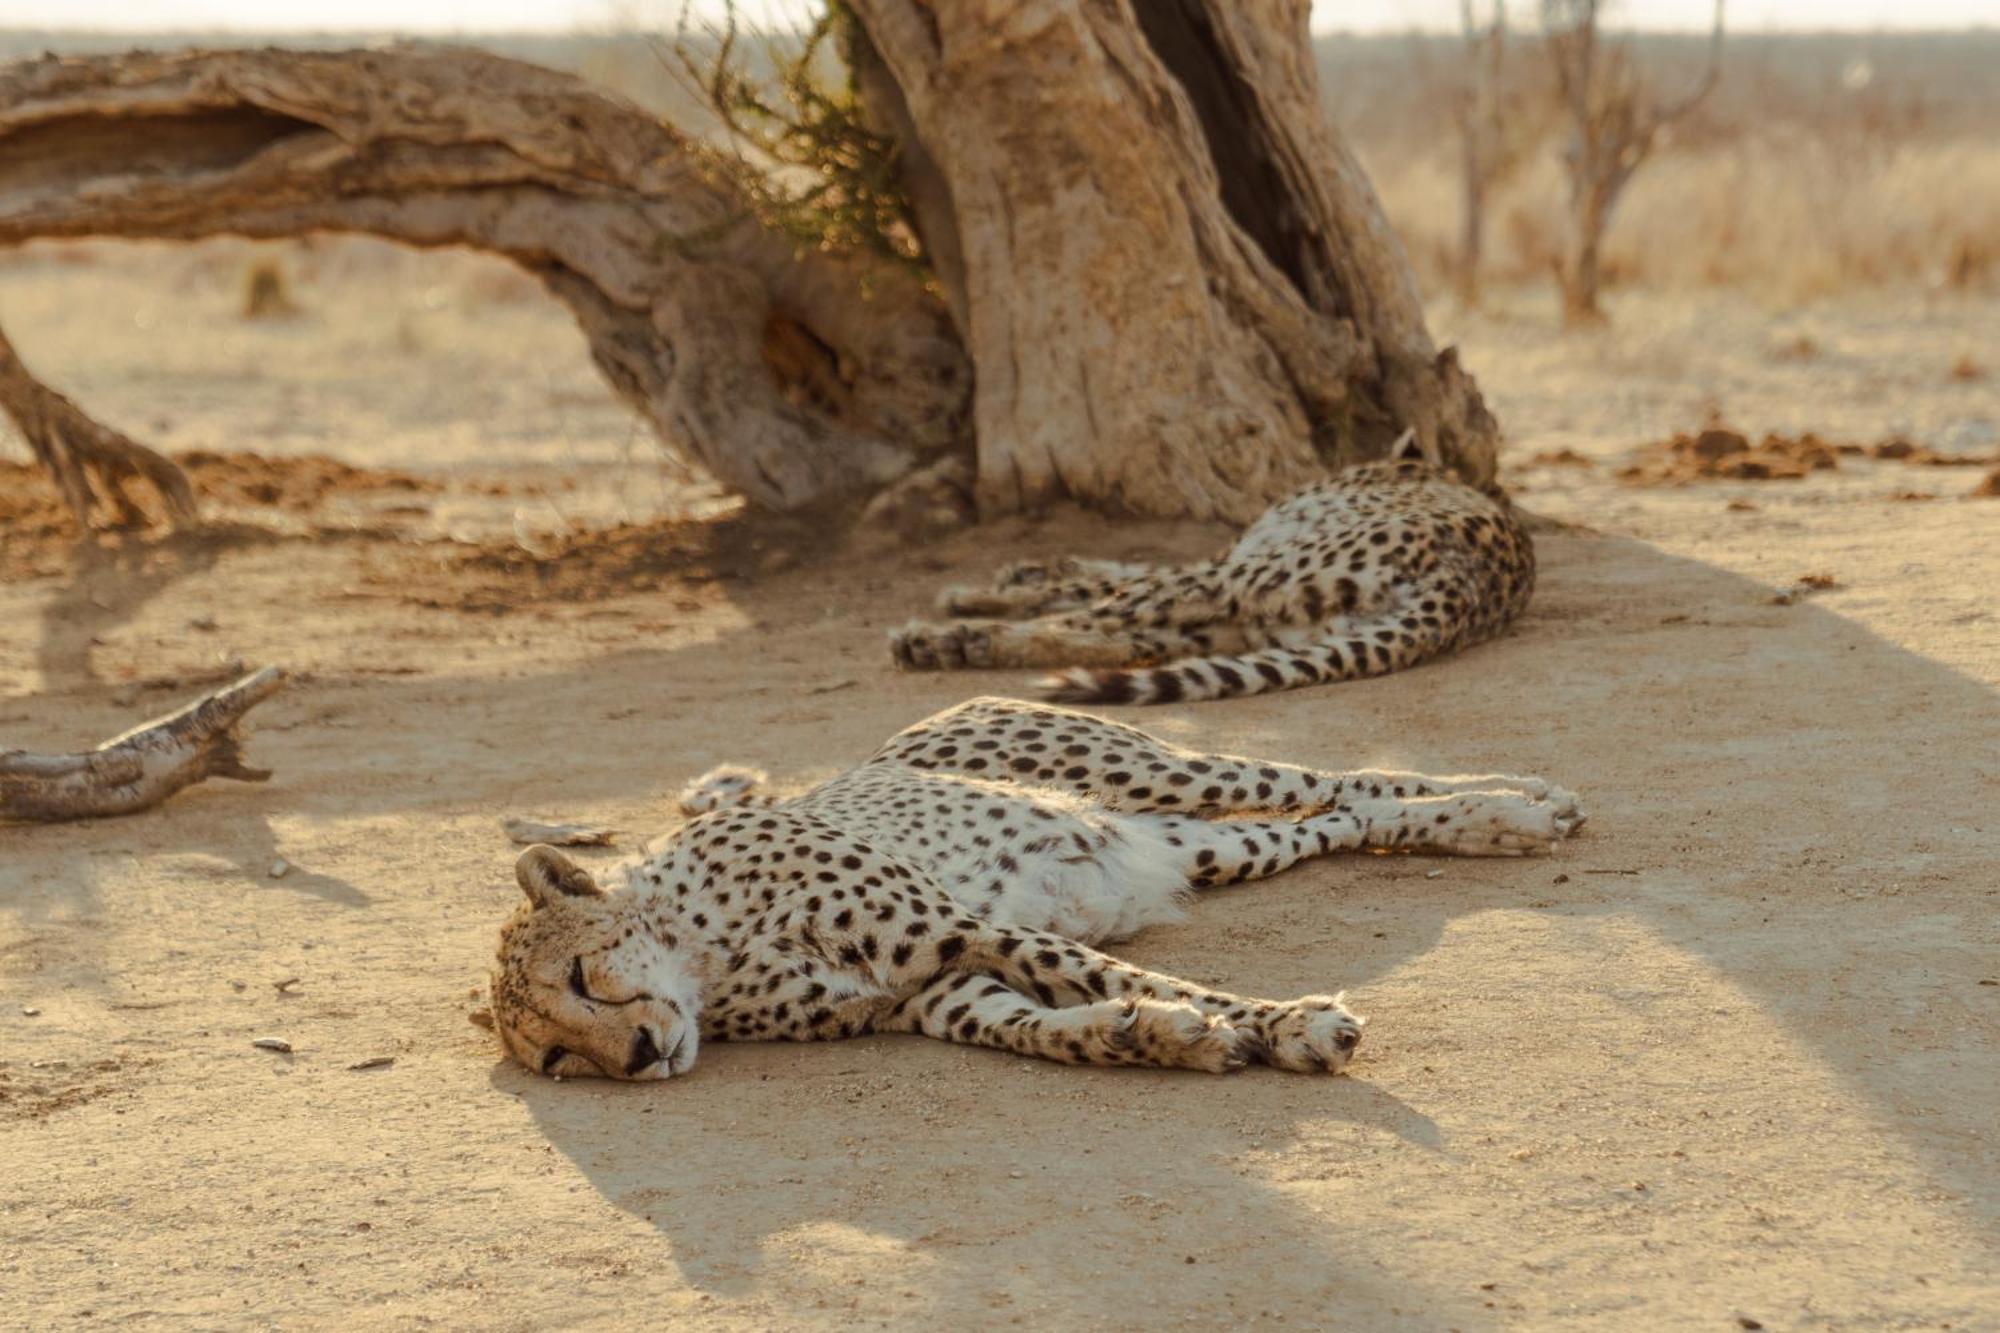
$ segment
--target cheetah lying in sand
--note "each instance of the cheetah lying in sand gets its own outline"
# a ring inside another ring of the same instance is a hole
[[[1244,998],[1123,963],[1090,947],[1178,917],[1186,892],[1272,875],[1308,857],[1343,849],[1392,848],[1472,855],[1522,855],[1547,850],[1584,821],[1573,796],[1538,779],[1498,776],[1440,778],[1389,772],[1329,773],[1181,749],[1121,724],[1051,706],[978,698],[902,731],[867,762],[789,801],[769,798],[749,770],[717,769],[682,792],[683,809],[697,816],[606,889],[552,847],[529,847],[516,867],[527,900],[502,929],[492,989],[492,1019],[509,1056],[546,1075],[660,1079],[688,1072],[704,1040],[823,1040],[874,1032],[913,1032],[1072,1063],[1233,1070],[1255,1060],[1293,1071],[1340,1071],[1360,1039],[1361,1025],[1335,994],[1277,1002]]]
[[[1496,636],[1526,608],[1534,585],[1533,542],[1507,500],[1477,491],[1418,459],[1354,466],[1272,507],[1214,560],[1183,566],[1147,566],[1078,559],[1016,564],[985,589],[948,589],[940,605],[951,622],[914,622],[891,634],[892,658],[904,668],[1071,667],[1040,684],[1043,696],[1061,702],[1156,703],[1224,698],[1388,673]]]

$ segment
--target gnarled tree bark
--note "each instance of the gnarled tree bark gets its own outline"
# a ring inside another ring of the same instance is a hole
[[[1408,427],[1432,455],[1479,485],[1492,481],[1498,432],[1469,376],[1429,340],[1406,259],[1361,171],[1326,119],[1315,80],[1304,0],[849,0],[851,61],[866,109],[903,146],[899,164],[935,284],[870,255],[810,252],[755,224],[731,186],[702,171],[684,139],[640,111],[567,77],[469,50],[222,52],[34,62],[0,72],[0,245],[42,236],[286,236],[312,230],[366,231],[419,245],[464,244],[507,256],[536,274],[575,314],[605,375],[665,438],[760,505],[792,509],[906,480],[913,509],[936,513],[969,478],[983,514],[1033,507],[1061,495],[1123,511],[1245,520],[1332,466],[1378,456]]]
[[[958,257],[946,289],[963,283],[962,333],[978,371],[975,407],[980,508],[1002,511],[1065,493],[1146,513],[1246,518],[1331,465],[1380,455],[1404,428],[1476,483],[1491,480],[1498,432],[1467,375],[1429,342],[1406,258],[1361,171],[1324,116],[1311,57],[1305,0],[1166,0],[1105,4],[1071,0],[852,0],[850,6],[901,97],[901,111],[950,201],[951,244],[943,248],[929,179],[910,188],[927,248]]]
[[[419,246],[463,245],[506,256],[537,276],[576,318],[605,377],[666,441],[697,459],[727,485],[765,506],[790,510],[884,484],[962,440],[970,372],[942,306],[903,268],[862,256],[796,252],[789,242],[758,227],[728,187],[704,172],[682,138],[647,114],[565,75],[467,49],[405,49],[321,53],[269,50],[37,60],[0,70],[0,245],[59,235],[191,239],[225,233],[270,238],[320,231],[366,232]]]

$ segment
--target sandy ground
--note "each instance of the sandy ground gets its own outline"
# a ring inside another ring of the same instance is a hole
[[[305,314],[261,325],[234,316],[242,247],[41,251],[0,268],[0,309],[25,356],[105,416],[172,448],[327,455],[416,474],[422,488],[343,482],[313,504],[244,487],[225,539],[78,555],[18,533],[0,548],[0,744],[73,749],[175,702],[220,661],[282,662],[300,679],[255,714],[251,754],[277,771],[266,787],[215,783],[123,821],[0,830],[0,1325],[245,1326],[1053,1326],[1278,1324],[1359,1329],[2000,1327],[2000,705],[2000,502],[1960,499],[1983,471],[1854,460],[1803,481],[1633,489],[1611,475],[1633,446],[1720,413],[1740,426],[1991,452],[2000,418],[1994,383],[1950,368],[2000,344],[1996,302],[1869,298],[1774,316],[1721,298],[1625,301],[1609,336],[1559,337],[1538,298],[1476,320],[1440,313],[1511,427],[1513,484],[1544,515],[1541,591],[1517,632],[1458,660],[1373,682],[1128,716],[1182,741],[1319,765],[1536,770],[1582,791],[1594,821],[1552,860],[1339,859],[1213,897],[1124,948],[1137,961],[1261,994],[1345,988],[1373,1022],[1351,1078],[1073,1070],[911,1038],[709,1049],[693,1077],[664,1086],[555,1085],[506,1065],[467,1019],[513,889],[499,816],[530,811],[661,832],[676,785],[725,758],[810,781],[860,757],[891,730],[975,691],[1018,692],[1023,676],[895,676],[881,639],[938,585],[1059,544],[1106,554],[1196,553],[1218,535],[1189,525],[1106,526],[1072,514],[1006,523],[910,555],[823,552],[713,523],[589,535],[593,524],[702,510],[705,497],[661,473],[555,311],[492,265],[345,246],[282,250]],[[1788,606],[1772,595],[1810,572],[1840,585]],[[1584,463],[1529,464],[1564,447]]]

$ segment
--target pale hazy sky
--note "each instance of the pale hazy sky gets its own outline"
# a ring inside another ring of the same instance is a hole
[[[563,32],[620,27],[665,27],[678,9],[678,0],[0,0],[0,27],[119,28],[130,29],[383,30],[417,32],[524,30]],[[1736,0],[1730,6],[1732,26],[1740,30],[1808,27],[1817,29],[1952,28],[2000,24],[2000,4],[1993,0]],[[1314,26],[1322,29],[1391,30],[1456,24],[1457,0],[1315,0]],[[1627,24],[1649,28],[1705,27],[1710,0],[1624,0],[1618,13]],[[783,0],[745,0],[746,12],[767,8],[797,12]],[[1526,17],[1535,0],[1516,0],[1514,8]]]

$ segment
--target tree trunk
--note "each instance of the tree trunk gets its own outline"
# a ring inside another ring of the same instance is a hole
[[[1468,374],[1430,342],[1403,249],[1320,104],[1302,0],[852,0],[855,73],[872,118],[902,141],[901,167],[935,285],[883,259],[797,248],[749,220],[744,202],[668,127],[575,79],[472,51],[227,52],[40,60],[0,71],[0,246],[43,236],[288,236],[314,230],[365,231],[418,245],[463,244],[506,256],[536,274],[578,319],[603,374],[664,438],[760,505],[795,509],[874,490],[901,477],[930,498],[971,472],[981,513],[1009,512],[1064,495],[1124,512],[1246,519],[1331,466],[1381,455],[1406,426],[1433,456],[1480,485],[1493,479],[1498,431]]]
[[[1485,167],[1476,144],[1467,137],[1462,164],[1461,212],[1460,243],[1456,279],[1456,290],[1460,304],[1467,309],[1478,308],[1481,296],[1480,284],[1485,226]]]
[[[1559,278],[1564,325],[1575,328],[1599,325],[1606,321],[1600,302],[1602,242],[1612,213],[1614,183],[1593,178],[1573,188],[1571,216]]]
[[[899,91],[926,160],[942,177],[963,272],[966,344],[978,370],[974,412],[981,510],[1013,509],[1063,493],[1140,512],[1247,518],[1333,464],[1381,455],[1404,426],[1471,480],[1491,479],[1498,430],[1450,352],[1440,357],[1427,335],[1406,259],[1362,173],[1326,120],[1316,83],[1303,0],[1149,0],[1141,5],[1060,0],[970,0],[934,7],[915,0],[853,0],[851,7]]]
[[[682,138],[641,111],[564,75],[466,49],[404,49],[324,53],[266,50],[34,60],[0,71],[0,245],[53,236],[192,238],[226,233],[276,238],[320,230],[367,232],[420,246],[463,245],[504,255],[536,275],[574,314],[605,377],[669,444],[693,457],[729,486],[765,506],[790,510],[885,484],[936,452],[962,445],[970,373],[944,310],[915,277],[895,265],[854,255],[804,254],[749,220],[743,203],[705,171]]]

